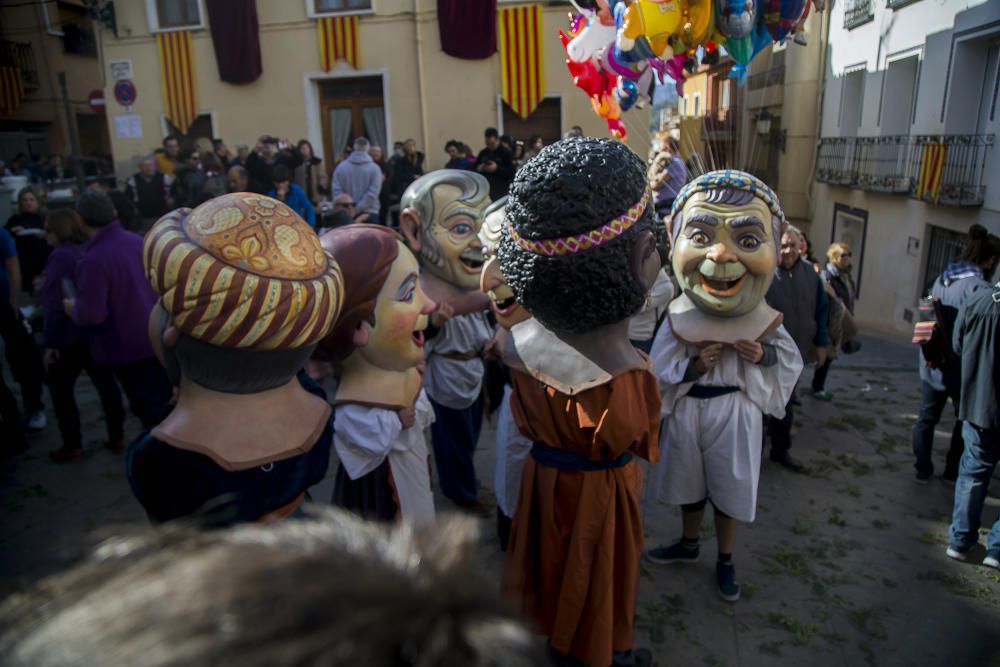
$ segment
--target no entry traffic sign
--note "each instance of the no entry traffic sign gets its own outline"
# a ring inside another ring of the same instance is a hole
[[[87,99],[88,104],[92,110],[101,114],[105,113],[106,109],[104,94],[103,90],[98,89],[90,92]]]

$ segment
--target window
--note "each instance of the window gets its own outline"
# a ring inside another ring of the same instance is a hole
[[[840,128],[842,136],[856,136],[861,122],[864,98],[865,71],[863,67],[854,71],[844,73],[841,91]]]
[[[200,29],[205,27],[204,19],[203,0],[145,0],[150,31],[157,32],[196,29]]]
[[[719,110],[729,110],[731,103],[731,86],[732,80],[727,78],[720,81],[719,84]]]
[[[211,113],[203,113],[198,115],[195,120],[189,128],[187,133],[181,133],[166,117],[162,117],[162,126],[164,136],[174,135],[178,137],[182,146],[193,145],[196,139],[206,139],[210,140],[215,136],[213,126],[213,118]]]
[[[506,102],[501,102],[502,108],[502,131],[525,143],[527,149],[527,144],[530,138],[537,135],[541,137],[546,145],[559,141],[562,137],[562,111],[561,98],[555,97],[547,97],[541,101],[534,111],[526,118],[521,118]]]
[[[307,13],[312,17],[333,14],[345,14],[368,13],[373,11],[373,0],[306,0],[307,4]]]
[[[97,43],[92,20],[84,7],[66,2],[58,2],[57,5],[64,53],[93,57],[97,58]]]
[[[909,134],[918,77],[919,57],[916,55],[894,60],[888,63],[883,79],[883,91],[881,105],[881,135],[900,135]]]
[[[687,117],[688,105],[688,101],[687,97],[683,97],[680,101],[681,102],[680,109],[680,117]]]
[[[929,294],[931,287],[938,276],[942,274],[947,266],[958,259],[958,257],[965,248],[967,240],[967,234],[956,232],[932,225],[929,229],[929,237],[927,263],[924,275],[922,296]]]
[[[701,98],[700,93],[695,93],[693,97],[693,116],[700,116],[701,106]]]

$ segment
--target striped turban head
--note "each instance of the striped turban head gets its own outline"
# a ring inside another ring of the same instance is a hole
[[[343,280],[337,262],[323,249],[316,234],[294,211],[275,199],[251,193],[234,193],[212,199],[193,210],[179,209],[161,219],[146,236],[143,252],[146,275],[174,325],[189,337],[218,347],[264,351],[296,349],[316,343],[330,332],[340,312],[343,296]]]

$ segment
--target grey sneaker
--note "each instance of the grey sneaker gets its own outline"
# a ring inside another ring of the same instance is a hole
[[[40,411],[32,412],[28,419],[27,424],[28,430],[37,431],[44,429],[48,423],[44,412]]]
[[[1000,569],[1000,552],[996,553],[988,553],[982,562],[982,565],[996,569]]]
[[[961,551],[956,548],[949,546],[946,551],[946,555],[950,558],[955,560],[965,562],[968,558],[968,551]]]
[[[648,550],[645,554],[647,560],[657,564],[669,564],[677,562],[687,562],[692,563],[698,561],[700,556],[700,549],[697,543],[692,547],[686,544],[682,541],[679,541],[669,546],[662,546]]]

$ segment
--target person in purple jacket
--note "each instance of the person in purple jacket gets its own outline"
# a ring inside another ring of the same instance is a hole
[[[45,264],[40,299],[44,317],[43,331],[48,381],[54,409],[62,438],[62,446],[49,454],[53,461],[59,463],[80,459],[83,455],[80,415],[75,398],[75,383],[81,372],[85,370],[96,388],[105,414],[108,434],[107,447],[115,453],[124,451],[124,410],[120,393],[110,368],[93,364],[87,342],[87,334],[68,317],[63,308],[63,299],[75,291],[75,275],[76,265],[88,237],[79,215],[71,209],[59,209],[48,216],[45,222],[46,240],[53,249]]]
[[[163,368],[155,357],[148,335],[148,323],[156,298],[145,276],[142,255],[143,238],[122,228],[112,200],[102,192],[88,190],[79,197],[76,206],[89,239],[76,265],[76,297],[63,299],[64,310],[78,326],[89,327],[89,347],[94,364],[111,368],[126,395],[131,410],[140,420],[144,428],[150,428],[162,421],[172,394],[172,387]]]

